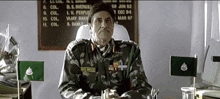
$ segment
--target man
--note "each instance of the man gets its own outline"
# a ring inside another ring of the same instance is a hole
[[[147,98],[147,95],[149,95],[152,87],[148,84],[147,79],[145,75],[140,56],[140,50],[136,44],[132,42],[126,41],[115,41],[112,37],[113,32],[114,28],[114,13],[110,5],[103,3],[97,3],[91,8],[88,17],[88,22],[90,27],[90,31],[92,36],[90,40],[76,40],[70,43],[67,48],[65,54],[65,60],[60,80],[59,89],[61,96],[65,98],[78,99],[95,99],[103,97],[109,99],[138,99]]]

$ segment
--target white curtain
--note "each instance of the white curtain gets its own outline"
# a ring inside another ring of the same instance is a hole
[[[204,66],[203,68],[203,66],[206,50],[209,44],[214,41],[218,41],[220,40],[219,27],[219,16],[220,2],[218,1],[193,1],[192,26],[191,51],[191,56],[195,56],[196,55],[198,59],[198,63],[197,72],[202,74]]]

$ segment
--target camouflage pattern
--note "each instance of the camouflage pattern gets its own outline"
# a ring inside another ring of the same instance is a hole
[[[97,96],[101,96],[101,91],[107,89],[107,88],[111,89],[115,89],[120,96],[126,99],[145,99],[149,95],[152,88],[148,83],[144,71],[140,55],[140,50],[138,46],[134,42],[128,41],[116,41],[112,38],[110,42],[105,49],[106,50],[102,52],[100,48],[99,49],[97,45],[93,44],[91,40],[77,40],[70,43],[67,48],[65,54],[65,60],[61,75],[59,86],[58,86],[61,96],[65,98],[78,99],[97,99]]]

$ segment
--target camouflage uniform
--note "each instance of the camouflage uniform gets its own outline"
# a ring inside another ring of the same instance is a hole
[[[105,49],[104,53],[96,46],[98,45],[93,44],[91,40],[80,40],[71,42],[68,46],[65,53],[65,62],[62,71],[59,86],[58,86],[62,97],[74,99],[80,97],[79,99],[90,99],[95,96],[101,96],[101,90],[105,90],[107,88],[116,89],[118,94],[125,97],[125,98],[138,99],[146,98],[150,92],[152,87],[148,84],[147,79],[144,72],[140,55],[140,50],[136,44],[132,42],[128,41],[116,41],[112,38],[110,42]]]

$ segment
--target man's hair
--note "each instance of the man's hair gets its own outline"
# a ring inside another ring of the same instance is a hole
[[[92,18],[94,14],[100,11],[106,11],[110,14],[113,19],[114,22],[115,15],[113,10],[110,4],[105,3],[101,2],[99,2],[97,3],[92,6],[88,15],[88,23],[91,23]]]

